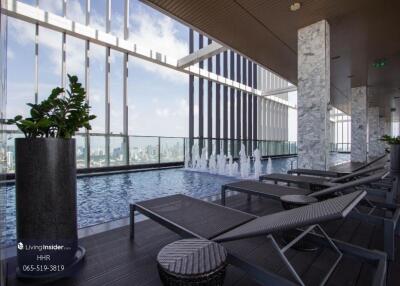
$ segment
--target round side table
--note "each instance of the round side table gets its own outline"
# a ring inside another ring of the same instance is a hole
[[[160,278],[164,286],[222,286],[225,277],[227,253],[224,247],[214,242],[203,239],[183,239],[169,244],[160,250],[157,257],[157,262]]]

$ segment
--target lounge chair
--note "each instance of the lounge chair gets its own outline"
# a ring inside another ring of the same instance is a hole
[[[356,179],[373,173],[384,169],[384,166],[377,166],[358,171],[347,175],[336,178],[330,178],[311,176],[296,176],[288,174],[277,174],[279,173],[263,175],[259,176],[259,181],[271,181],[275,183],[282,182],[289,184],[294,184],[301,187],[309,189],[314,191],[335,186],[335,184],[341,183]]]
[[[331,239],[318,224],[346,217],[350,212],[367,193],[360,191],[350,194],[294,209],[259,217],[215,204],[196,199],[183,195],[174,195],[136,203],[130,205],[131,233],[131,239],[134,239],[134,228],[135,210],[166,227],[185,238],[191,237],[207,239],[224,244],[228,252],[228,262],[247,272],[251,278],[258,281],[263,285],[305,285],[305,283],[289,261],[285,254],[292,246],[306,235],[314,243],[331,248],[337,255],[336,260],[327,272],[323,274],[322,282],[312,281],[312,285],[324,285],[328,280],[338,265],[345,253],[372,265],[375,271],[371,282],[372,286],[384,286],[386,276],[386,255],[382,252],[370,250],[332,239]],[[279,246],[274,236],[277,232],[294,230],[299,228],[304,228],[300,235],[283,247]],[[255,237],[262,242],[262,251],[256,256],[242,249],[250,242],[254,244],[254,240],[247,240]],[[276,275],[277,269],[272,268],[279,260],[290,273],[291,277]],[[266,257],[262,261],[258,260],[260,254]]]
[[[350,172],[328,170],[328,171],[321,170],[307,169],[300,168],[292,169],[287,172],[288,174],[307,175],[323,177],[328,177],[335,178],[347,175],[356,172],[363,170],[379,162],[388,156],[385,152],[385,154],[372,160],[371,161],[351,170]]]
[[[351,192],[358,188],[362,187],[370,196],[391,198],[387,200],[391,202],[393,195],[391,189],[387,191],[378,189],[368,188],[364,188],[364,186],[381,180],[387,173],[381,172],[367,177],[363,177],[356,180],[347,182],[342,184],[337,184],[331,187],[315,192],[305,189],[263,183],[255,181],[242,181],[226,184],[221,187],[221,204],[225,206],[226,200],[226,191],[234,191],[247,194],[247,200],[250,201],[252,195],[270,199],[281,200],[281,196],[292,195],[305,196],[320,199],[326,198],[328,196],[336,194],[342,194],[347,192]],[[397,204],[372,201],[370,198],[364,198],[365,207],[369,209],[367,213],[357,211],[351,212],[351,217],[377,225],[384,227],[384,249],[390,259],[394,259],[395,255],[395,236],[400,215],[400,209]],[[376,212],[379,210],[384,210],[385,214],[383,217]]]

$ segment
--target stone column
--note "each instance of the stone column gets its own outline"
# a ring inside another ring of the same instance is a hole
[[[351,162],[365,162],[367,158],[367,93],[367,88],[364,86],[351,89],[351,154]]]
[[[384,135],[391,133],[389,131],[387,134],[387,123],[385,117],[380,117],[379,120],[379,129],[380,131],[379,136],[380,138]],[[381,154],[383,154],[386,147],[387,147],[385,142],[381,141],[378,142],[380,142]]]
[[[329,25],[326,20],[323,20],[303,28],[298,31],[298,167],[325,170],[328,164],[329,130],[329,119],[328,104],[330,100],[330,34]]]
[[[380,136],[379,123],[379,108],[377,107],[370,107],[368,110],[368,157],[370,158],[374,158],[380,156],[382,153],[381,145],[379,140]]]

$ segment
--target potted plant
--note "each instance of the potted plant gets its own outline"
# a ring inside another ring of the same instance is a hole
[[[389,135],[383,135],[381,139],[383,141],[390,145],[390,160],[391,168],[392,172],[400,173],[400,136],[394,137],[393,137]]]
[[[96,117],[89,114],[90,108],[85,99],[85,91],[77,77],[68,75],[69,83],[69,90],[58,87],[53,89],[49,97],[38,104],[28,103],[31,108],[29,118],[24,118],[20,115],[5,122],[7,124],[15,124],[24,133],[25,138],[15,138],[16,158],[16,202],[18,271],[19,277],[45,277],[62,276],[69,271],[83,258],[85,250],[78,246],[77,229],[76,180],[76,164],[75,141],[72,137],[81,127],[91,129],[89,121]]]

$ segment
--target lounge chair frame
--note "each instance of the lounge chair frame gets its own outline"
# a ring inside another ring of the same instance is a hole
[[[376,166],[351,173],[340,177],[328,179],[324,179],[324,177],[312,176],[296,176],[288,174],[271,174],[263,175],[259,176],[259,182],[267,181],[271,181],[275,183],[282,182],[289,184],[295,184],[299,185],[304,186],[308,189],[312,190],[316,190],[333,186],[338,183],[342,183],[347,181],[356,179],[364,176],[367,174],[378,171],[383,170],[385,166]]]
[[[352,173],[357,172],[368,167],[377,162],[381,160],[387,156],[386,152],[385,154],[380,156],[361,166],[355,169],[350,172],[344,172],[328,171],[309,169],[305,169],[299,168],[288,170],[287,174],[307,175],[318,176],[335,178],[347,175]]]
[[[338,254],[338,257],[323,278],[319,285],[324,285],[328,280],[334,271],[344,254],[348,254],[356,257],[362,261],[376,265],[376,271],[372,283],[373,286],[381,286],[385,285],[386,277],[386,270],[387,266],[385,254],[379,251],[369,250],[330,238],[327,234],[317,223],[308,227],[304,230],[298,229],[302,232],[284,247],[280,247],[272,234],[268,234],[267,238],[271,240],[273,248],[278,252],[282,261],[297,282],[301,285],[305,285],[303,281],[285,255],[286,251],[306,235],[315,243],[330,247]],[[271,272],[228,252],[228,262],[240,268],[248,273],[251,277],[264,285],[281,286],[297,285],[297,284]],[[172,221],[139,204],[130,204],[130,238],[134,241],[135,229],[135,211],[144,215],[181,236],[183,238],[189,238],[193,237],[207,239]],[[219,242],[229,241],[235,239],[218,239],[210,239]],[[222,207],[219,204],[214,207]],[[321,234],[316,233],[317,229]]]
[[[312,225],[308,227],[304,230],[301,230],[301,233],[296,237],[284,246],[281,248],[275,239],[271,234],[266,237],[271,240],[275,248],[278,252],[282,260],[292,275],[297,281],[300,285],[305,286],[305,283],[286,257],[285,252],[288,250],[298,242],[305,236],[313,232],[314,234],[317,229],[329,244],[330,247],[338,254],[337,258],[324,276],[322,280],[318,285],[325,285],[325,284],[331,276],[339,263],[343,257],[343,253],[336,245],[331,238],[327,234],[320,225],[316,224],[317,225]]]
[[[388,202],[371,202],[368,198],[364,198],[365,202],[372,208],[368,213],[362,212],[355,208],[349,215],[349,217],[375,225],[383,227],[384,231],[383,235],[384,237],[384,250],[387,254],[390,260],[395,260],[395,245],[396,235],[400,235],[400,228],[399,224],[400,218],[400,209],[399,205],[393,203],[395,190],[394,188],[387,191],[377,190],[369,188],[362,188],[362,190],[366,190],[369,195],[385,197]],[[263,192],[249,188],[236,187],[237,183],[232,183],[221,186],[221,204],[226,206],[226,191],[232,191],[247,194],[247,201],[250,202],[252,195],[272,199],[279,200],[280,198],[275,194],[273,195],[267,191]],[[321,191],[307,194],[307,196],[317,197],[321,195],[330,193],[328,189],[326,189]],[[377,209],[381,209],[385,210],[385,216],[377,215],[374,213]],[[337,185],[335,193],[344,194],[344,190],[340,190],[340,185]],[[356,185],[355,181],[344,184],[348,186]],[[266,188],[276,186],[272,184],[264,184]],[[287,190],[293,192],[294,189],[290,187],[286,187]],[[280,188],[284,188],[284,186],[279,186]],[[286,194],[282,192],[282,196]],[[366,177],[364,180],[368,180]]]

